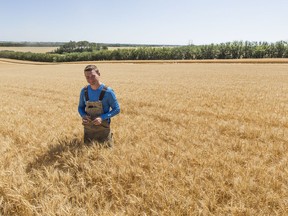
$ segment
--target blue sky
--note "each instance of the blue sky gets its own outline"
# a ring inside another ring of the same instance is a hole
[[[220,0],[216,1],[208,0],[130,0],[36,0],[0,0],[0,41],[23,41],[62,42],[86,40],[91,42],[104,43],[157,44],[185,45],[192,43],[197,45],[202,44],[218,43],[239,40],[275,42],[281,40],[288,41],[288,30],[287,26],[288,16],[288,0],[234,0]]]

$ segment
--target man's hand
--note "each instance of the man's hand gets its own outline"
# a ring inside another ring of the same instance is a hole
[[[92,121],[94,125],[100,125],[102,122],[102,118],[100,117],[98,117]]]
[[[82,124],[85,125],[89,124],[91,121],[91,120],[90,116],[87,116],[87,115],[83,117],[82,120]]]

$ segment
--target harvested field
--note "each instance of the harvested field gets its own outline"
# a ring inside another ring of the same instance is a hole
[[[33,64],[14,61],[0,61],[0,95],[1,99],[0,148],[0,215],[288,215],[288,64],[263,64],[229,64],[225,63],[211,64],[198,63],[194,64],[149,63],[143,64],[97,62],[103,82],[114,89],[121,107],[121,113],[112,119],[112,128],[114,132],[115,144],[113,149],[102,149],[95,146],[89,147],[83,145],[83,134],[81,122],[77,110],[80,91],[86,82],[82,72],[87,63],[83,62],[64,64]]]
[[[57,49],[59,47],[1,47],[0,45],[0,51],[6,50],[10,51],[21,52],[27,52],[38,53],[42,53],[51,52]]]

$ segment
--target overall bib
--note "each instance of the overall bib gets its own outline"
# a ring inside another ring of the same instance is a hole
[[[89,143],[95,141],[101,143],[105,143],[110,147],[113,145],[112,140],[112,135],[110,131],[110,124],[108,120],[102,120],[102,123],[99,125],[95,125],[91,122],[102,114],[103,114],[103,108],[102,101],[104,96],[107,89],[107,88],[108,87],[104,86],[100,94],[99,100],[97,101],[89,101],[87,85],[84,90],[85,92],[85,96],[86,104],[85,111],[92,121],[85,125],[84,126],[84,141],[85,143]]]

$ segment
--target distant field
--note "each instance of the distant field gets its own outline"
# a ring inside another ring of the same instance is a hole
[[[13,51],[26,52],[43,53],[50,52],[58,48],[59,47],[1,47],[0,45],[0,51],[5,50]],[[136,47],[108,47],[108,50],[126,49],[132,49]]]
[[[58,48],[59,47],[1,47],[0,45],[0,51],[5,50],[18,51],[22,52],[26,52],[43,53],[50,52]],[[138,47],[108,47],[108,50],[126,49],[134,49]]]
[[[16,61],[0,61],[0,96],[1,100],[0,125],[0,215],[176,215],[288,215],[288,64],[231,64],[221,63],[215,64],[189,63],[181,64],[161,63],[145,64],[96,62],[100,69],[102,81],[113,88],[117,95],[121,108],[121,114],[111,120],[115,139],[115,147],[111,150],[83,146],[83,131],[77,109],[80,90],[86,83],[83,74],[83,69],[89,62],[81,62],[66,64],[46,64]]]
[[[50,52],[58,48],[59,47],[1,47],[0,45],[0,51],[4,50],[15,51],[22,52],[26,52],[43,53]]]

